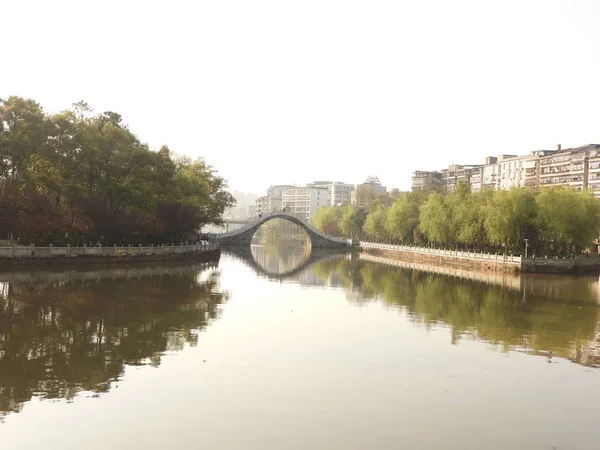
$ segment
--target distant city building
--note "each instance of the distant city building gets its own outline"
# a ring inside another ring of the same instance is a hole
[[[282,193],[284,189],[295,187],[291,185],[275,185],[268,188],[266,196],[260,197],[256,200],[256,214],[263,214],[276,211],[282,211]]]
[[[527,155],[522,156],[502,154],[496,157],[486,157],[484,165],[476,166],[453,165],[439,171],[414,171],[412,177],[412,190],[439,189],[453,192],[459,182],[464,181],[475,192],[482,189],[505,190],[514,187],[524,187],[535,190],[547,186],[571,186],[578,190],[589,189],[593,191],[595,196],[600,198],[600,144],[590,144],[582,147],[563,149],[559,144],[555,150],[536,150]]]
[[[319,208],[329,206],[329,191],[327,187],[321,187],[311,186],[297,187],[289,187],[282,190],[282,202],[284,211],[295,213],[307,221],[311,219]]]
[[[415,171],[412,175],[412,191],[421,190],[438,190],[441,185],[441,172],[419,171]]]
[[[357,185],[355,190],[351,195],[351,203],[360,207],[366,207],[372,201],[380,195],[385,194],[387,190],[385,186],[382,186],[379,180],[376,176],[369,176],[364,183]]]
[[[308,186],[319,187],[324,187],[328,189],[330,206],[340,206],[351,203],[352,192],[355,191],[355,186],[351,184],[341,183],[343,182],[320,181],[315,181],[315,182],[308,184]]]

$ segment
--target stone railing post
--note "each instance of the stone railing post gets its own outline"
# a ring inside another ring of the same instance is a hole
[[[32,257],[35,256],[35,244],[31,243],[33,244],[30,244],[30,252],[32,253],[30,253]]]
[[[86,244],[83,244],[83,253],[85,256],[86,252],[86,248],[87,248]]]
[[[113,244],[114,250],[114,255],[116,256],[118,254],[117,245],[115,244]]]
[[[142,255],[142,244],[139,244],[139,255]]]
[[[102,244],[100,243],[99,242],[98,247],[99,255],[102,256]]]
[[[128,255],[131,255],[131,244],[128,244]]]
[[[68,242],[66,250],[66,256],[69,257],[70,255],[70,245]]]
[[[51,242],[49,245],[49,252],[51,258],[53,255],[53,245]]]

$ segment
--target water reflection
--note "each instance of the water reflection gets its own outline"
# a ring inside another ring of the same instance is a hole
[[[107,392],[111,386],[123,373],[125,365],[149,364],[159,366],[163,352],[181,350],[186,345],[196,345],[198,331],[219,315],[218,305],[226,300],[227,294],[221,291],[219,284],[219,274],[211,264],[183,267],[154,267],[76,272],[46,272],[2,274],[0,285],[0,411],[9,412],[19,411],[34,396],[46,399],[73,399],[80,391],[90,391],[97,394]]]
[[[409,268],[401,268],[353,257],[344,257],[318,263],[310,269],[315,278],[322,280],[322,283],[347,289],[347,299],[356,304],[379,301],[406,312],[413,323],[426,328],[441,324],[450,327],[452,343],[459,344],[462,339],[475,339],[490,342],[504,351],[515,350],[549,357],[563,357],[585,366],[600,367],[600,340],[598,282],[597,276],[562,277],[554,276],[494,276],[496,283],[489,283],[458,276],[451,276]]]
[[[290,274],[304,267],[307,263],[311,255],[311,249],[306,244],[291,243],[271,244],[272,243],[253,245],[251,247],[251,253],[254,260],[263,272],[274,276]]]

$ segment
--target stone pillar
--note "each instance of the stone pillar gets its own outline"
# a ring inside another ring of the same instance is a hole
[[[67,244],[66,255],[68,258],[70,255],[70,244]]]
[[[49,245],[49,252],[51,258],[53,255],[53,245],[51,242]]]
[[[31,243],[33,244],[30,244],[30,249],[32,258],[34,255],[35,257],[35,244]]]

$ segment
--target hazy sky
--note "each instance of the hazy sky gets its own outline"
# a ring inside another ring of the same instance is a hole
[[[535,0],[285,1],[132,1],[0,0],[0,15],[3,40],[0,63],[0,98],[16,95],[35,99],[49,112],[62,110],[83,99],[98,111],[118,111],[136,134],[154,149],[165,143],[178,153],[203,157],[227,179],[232,189],[262,193],[270,184],[307,182],[326,178],[358,184],[373,173],[387,186],[408,190],[413,169],[438,170],[452,163],[482,163],[485,156],[503,153],[524,154],[534,149],[577,146],[600,141],[600,0]]]

